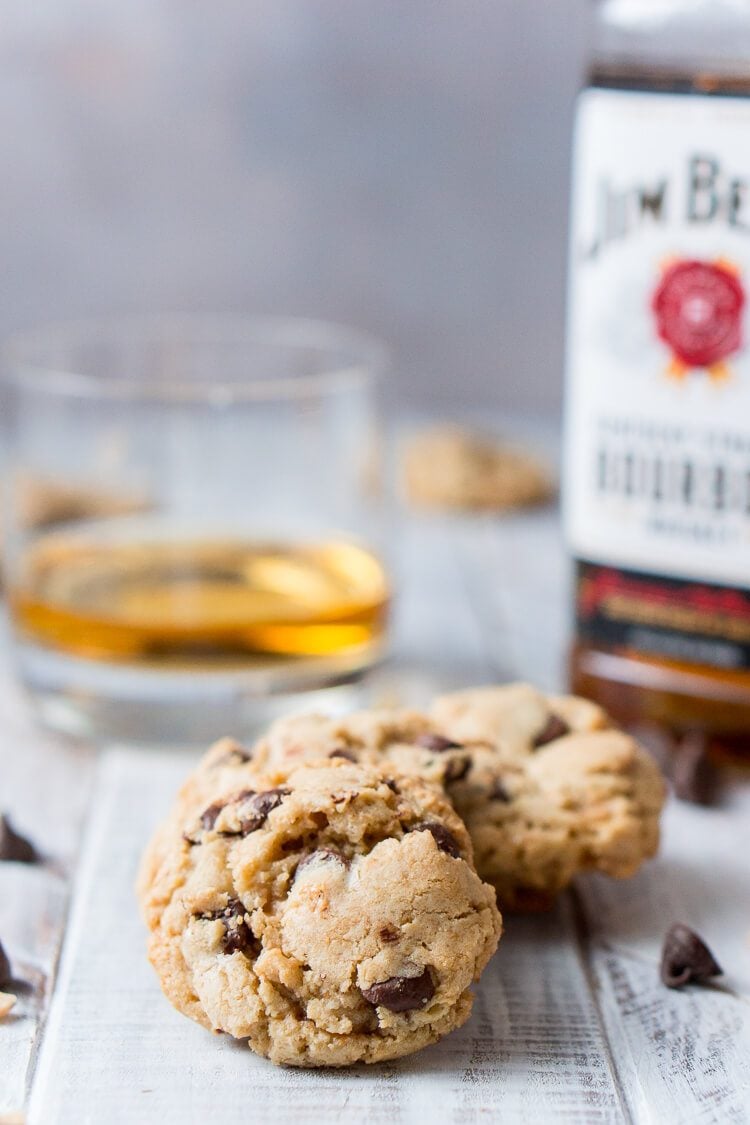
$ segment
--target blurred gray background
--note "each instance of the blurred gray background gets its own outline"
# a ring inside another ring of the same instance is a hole
[[[398,363],[391,398],[406,406],[459,411],[486,406],[513,411],[553,413],[560,401],[569,150],[572,104],[585,61],[589,0],[27,0],[4,5],[0,32],[0,256],[3,282],[0,333],[71,315],[159,309],[200,309],[316,315],[372,329],[391,341]]]

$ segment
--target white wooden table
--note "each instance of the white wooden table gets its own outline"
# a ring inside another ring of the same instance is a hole
[[[484,1121],[620,1123],[750,1122],[750,785],[737,778],[728,786],[722,807],[702,809],[671,801],[666,811],[662,854],[628,884],[583,877],[551,915],[508,918],[500,949],[480,984],[473,1017],[463,1029],[419,1055],[377,1068],[314,1073],[278,1069],[222,1036],[213,1036],[171,1011],[144,957],[144,936],[131,889],[140,850],[192,759],[190,754],[147,753],[115,748],[100,755],[62,744],[34,729],[12,677],[7,646],[0,647],[0,802],[54,860],[44,868],[0,862],[0,935],[18,972],[35,985],[0,1028],[0,1123],[26,1120],[32,1125],[244,1123],[470,1123]],[[561,686],[566,627],[567,579],[555,518],[539,514],[501,520],[486,518],[453,522],[449,536],[442,521],[412,521],[402,534],[401,596],[397,610],[394,664],[369,689],[376,700],[419,703],[434,690],[515,677],[531,678],[547,689]],[[721,988],[668,991],[658,981],[658,955],[664,931],[679,919],[703,934],[727,972]]]

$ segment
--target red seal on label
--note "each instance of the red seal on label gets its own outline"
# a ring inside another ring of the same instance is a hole
[[[724,361],[742,347],[742,313],[745,302],[745,294],[736,269],[729,262],[719,261],[681,260],[669,264],[663,274],[652,301],[659,337],[672,349],[673,359],[670,370],[673,375],[682,376],[691,368],[706,368],[713,377],[725,377],[730,373]]]

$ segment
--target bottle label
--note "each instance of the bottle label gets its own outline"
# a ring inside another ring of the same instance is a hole
[[[574,154],[564,491],[564,517],[569,545],[579,561],[578,601],[579,629],[585,637],[680,659],[726,667],[750,667],[750,143],[750,98],[589,89],[580,96]]]

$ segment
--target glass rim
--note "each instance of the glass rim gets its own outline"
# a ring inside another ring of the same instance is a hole
[[[390,359],[386,345],[366,331],[322,319],[288,316],[178,312],[168,313],[82,318],[57,322],[11,335],[4,347],[2,381],[13,386],[52,394],[104,399],[213,402],[289,400],[317,397],[361,386],[382,377]],[[180,345],[184,347],[261,345],[294,354],[315,351],[328,358],[322,369],[308,374],[224,379],[209,375],[193,378],[175,376],[158,380],[142,372],[123,378],[78,369],[76,364],[63,361],[64,349],[96,342],[113,347],[153,343]],[[61,360],[51,359],[56,348]],[[40,358],[46,348],[50,358]]]

